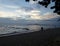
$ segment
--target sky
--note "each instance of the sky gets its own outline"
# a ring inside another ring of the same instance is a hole
[[[51,3],[48,7],[48,8],[45,8],[45,7],[38,4],[37,3],[38,1],[42,1],[40,0],[39,0],[35,2],[31,0],[30,0],[29,4],[28,2],[25,2],[25,0],[0,0],[0,18],[11,18],[13,20],[23,19],[26,20],[42,20],[49,19],[57,17],[58,17],[60,16],[55,13],[53,13],[54,8],[52,11],[50,8],[50,7],[54,5],[54,3]]]

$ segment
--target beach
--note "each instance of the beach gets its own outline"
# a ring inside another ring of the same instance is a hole
[[[20,34],[8,36],[2,37],[0,37],[0,46],[60,46],[60,28],[52,28],[54,29],[49,29],[42,31],[38,31],[27,33]]]

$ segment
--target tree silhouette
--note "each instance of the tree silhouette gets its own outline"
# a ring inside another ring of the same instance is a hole
[[[60,16],[60,0],[42,0],[44,1],[32,0],[34,1],[38,1],[38,5],[39,4],[45,7],[46,9],[47,7],[51,2],[55,2],[55,4],[52,8],[51,6],[51,9],[56,9],[52,12],[59,14]],[[24,1],[29,2],[31,0],[26,0]]]

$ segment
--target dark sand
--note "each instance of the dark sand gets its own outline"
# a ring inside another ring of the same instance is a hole
[[[9,36],[0,37],[0,46],[60,46],[60,28],[55,28],[57,29],[49,29],[42,31],[38,31],[30,33],[19,34],[15,35]]]

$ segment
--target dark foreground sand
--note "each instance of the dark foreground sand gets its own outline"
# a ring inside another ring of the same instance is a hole
[[[48,29],[44,31],[40,31],[29,33],[22,34],[14,35],[10,36],[0,37],[0,46],[60,46],[60,28],[55,28],[57,29]]]

